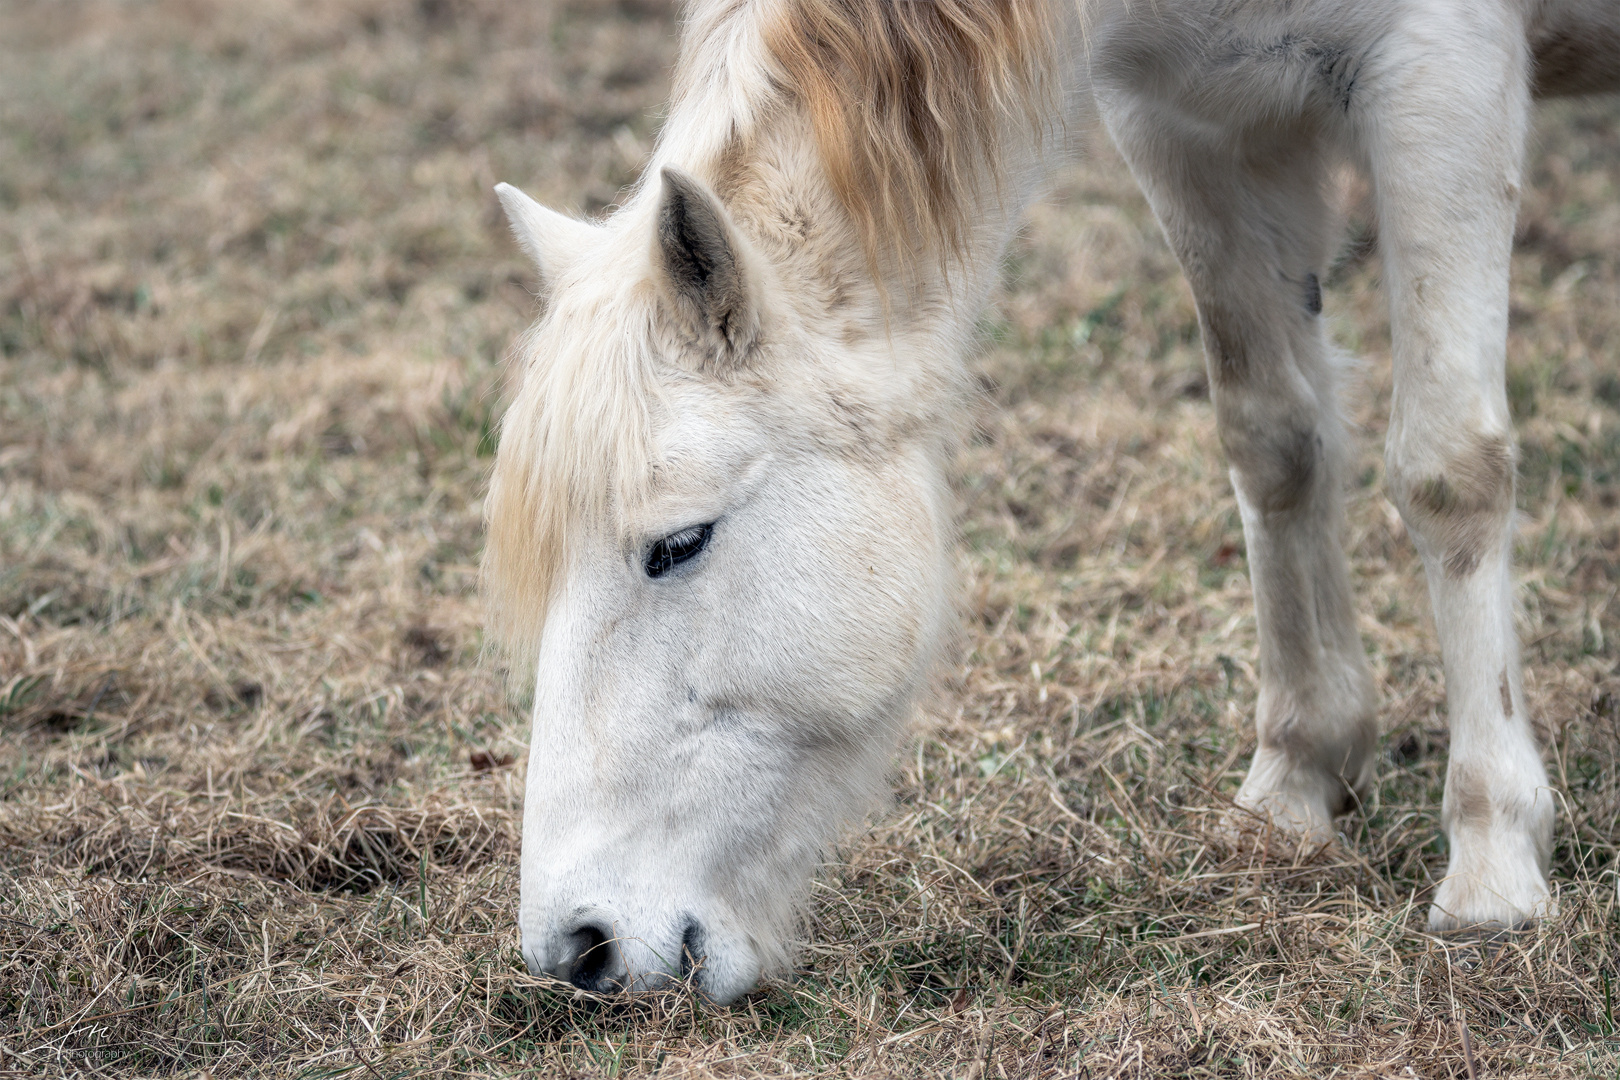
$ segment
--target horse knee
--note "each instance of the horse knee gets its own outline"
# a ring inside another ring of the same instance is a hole
[[[1476,430],[1459,440],[1464,448],[1443,459],[1439,467],[1415,465],[1393,444],[1386,456],[1391,497],[1412,532],[1432,549],[1449,578],[1465,578],[1475,571],[1488,553],[1505,541],[1514,506],[1515,454],[1510,435]]]
[[[1261,513],[1269,515],[1290,513],[1307,504],[1327,465],[1326,445],[1319,427],[1305,414],[1270,422],[1245,422],[1221,417],[1220,434],[1222,447],[1236,475],[1236,482],[1244,499]]]
[[[1308,505],[1330,471],[1330,432],[1338,421],[1310,389],[1302,389],[1292,372],[1322,372],[1320,327],[1290,324],[1289,319],[1243,312],[1209,301],[1200,301],[1200,316],[1222,448],[1235,473],[1234,479],[1246,503],[1265,515],[1287,514]]]

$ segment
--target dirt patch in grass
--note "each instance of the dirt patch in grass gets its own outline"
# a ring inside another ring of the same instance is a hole
[[[1356,457],[1348,534],[1363,637],[1381,686],[1387,757],[1376,793],[1333,848],[1302,859],[1274,843],[1233,852],[1211,827],[1252,752],[1255,640],[1240,524],[1214,434],[1190,297],[1132,182],[1106,145],[1064,175],[1009,261],[1005,296],[986,318],[981,427],[960,463],[970,634],[895,771],[896,807],[847,843],[819,877],[797,977],[721,1010],[679,992],[618,1005],[587,1000],[523,972],[515,924],[524,720],[482,655],[474,577],[502,354],[533,313],[532,282],[489,190],[498,179],[585,212],[611,205],[645,159],[666,92],[677,21],[662,1],[26,2],[0,12],[0,867],[0,1074],[397,1076],[426,1072],[576,1076],[1612,1076],[1620,1056],[1616,853],[1620,832],[1620,565],[1620,114],[1610,102],[1543,110],[1515,258],[1508,389],[1522,437],[1519,556],[1527,688],[1562,803],[1553,867],[1560,912],[1530,935],[1469,952],[1426,937],[1423,910],[1446,860],[1437,822],[1446,740],[1439,663],[1417,558],[1380,486],[1389,343],[1373,225],[1348,184],[1352,240],[1325,293],[1336,337],[1364,362],[1346,368]]]

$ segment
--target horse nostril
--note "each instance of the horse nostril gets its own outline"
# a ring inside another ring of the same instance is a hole
[[[622,989],[624,971],[619,949],[611,929],[593,921],[578,926],[565,937],[565,947],[554,972],[580,989],[598,993],[610,993]]]
[[[692,979],[699,973],[705,957],[703,933],[700,926],[694,919],[687,923],[681,942],[680,974],[683,980]]]

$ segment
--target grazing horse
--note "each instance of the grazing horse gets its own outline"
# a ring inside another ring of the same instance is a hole
[[[1391,309],[1395,389],[1386,450],[1388,487],[1425,564],[1443,654],[1452,738],[1442,818],[1451,858],[1428,919],[1435,930],[1512,927],[1551,913],[1547,874],[1554,805],[1522,691],[1509,583],[1516,451],[1503,384],[1510,256],[1531,96],[1620,86],[1620,5],[1603,0],[1097,0],[1077,12],[1063,0],[689,0],[672,104],[643,183],[606,222],[574,221],[501,184],[497,190],[518,241],[539,267],[546,310],[521,345],[489,494],[484,580],[490,627],[535,695],[521,855],[521,936],[527,966],[592,990],[650,989],[690,975],[711,999],[727,1002],[783,967],[808,878],[831,839],[874,805],[909,712],[953,634],[952,521],[946,474],[970,397],[964,359],[1003,253],[1052,153],[1063,107],[1094,101],[1168,235],[1196,297],[1215,411],[1243,521],[1259,626],[1258,748],[1236,803],[1315,842],[1374,783],[1377,703],[1353,612],[1341,539],[1345,441],[1319,283],[1335,247],[1331,170],[1350,160],[1372,177]]]

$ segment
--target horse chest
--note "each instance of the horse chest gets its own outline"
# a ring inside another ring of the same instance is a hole
[[[1113,0],[1096,11],[1089,33],[1088,75],[1099,90],[1129,93],[1161,104],[1187,119],[1222,126],[1254,126],[1312,118],[1329,123],[1347,116],[1374,86],[1373,76],[1393,42],[1407,44],[1437,30],[1431,6],[1418,0],[1349,3],[1344,0],[1166,0],[1150,7]],[[1520,10],[1537,96],[1606,92],[1620,89],[1620,7],[1611,0],[1507,0]],[[1488,33],[1482,9],[1480,34]]]
[[[1325,119],[1348,114],[1364,87],[1363,73],[1376,55],[1381,35],[1398,3],[1366,5],[1357,10],[1337,0],[1302,0],[1286,3],[1237,0],[1172,0],[1149,11],[1138,5],[1117,4],[1101,12],[1090,33],[1089,76],[1100,93],[1124,93],[1155,103],[1192,121],[1222,126],[1276,123],[1313,115]]]

